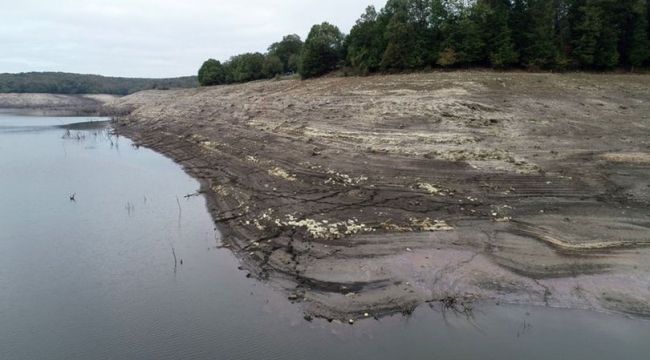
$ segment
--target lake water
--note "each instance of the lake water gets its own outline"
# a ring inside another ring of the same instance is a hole
[[[322,321],[305,322],[299,306],[288,303],[284,295],[238,271],[238,260],[227,250],[218,248],[219,238],[201,196],[183,197],[196,191],[200,185],[169,159],[147,149],[133,147],[128,139],[114,137],[98,123],[73,126],[67,130],[61,125],[106,119],[91,118],[24,117],[0,113],[0,359],[426,359],[647,359],[650,353],[650,321],[587,312],[511,306],[480,305],[472,319],[423,306],[408,318],[400,316],[358,322],[353,326]]]

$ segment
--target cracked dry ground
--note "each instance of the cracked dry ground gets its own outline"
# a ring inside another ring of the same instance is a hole
[[[241,256],[243,265],[255,275],[285,289],[291,301],[301,302],[307,315],[344,319],[412,310],[417,305],[443,299],[486,300],[612,311],[647,316],[650,310],[650,75],[535,74],[480,72],[458,72],[351,78],[328,78],[309,81],[285,80],[188,90],[142,92],[116,101],[107,110],[125,115],[115,123],[116,130],[176,160],[201,182],[211,212],[224,234],[224,244]]]

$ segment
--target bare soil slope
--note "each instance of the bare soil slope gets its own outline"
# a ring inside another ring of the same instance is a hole
[[[479,72],[456,72],[358,78],[332,78],[309,81],[273,81],[190,90],[139,93],[115,101],[109,110],[129,114],[116,124],[117,130],[175,159],[203,183],[213,216],[227,236],[224,243],[240,254],[248,271],[286,289],[291,300],[302,302],[308,315],[343,319],[410,310],[421,303],[442,301],[449,306],[479,299],[603,310],[650,316],[650,75],[535,74]]]

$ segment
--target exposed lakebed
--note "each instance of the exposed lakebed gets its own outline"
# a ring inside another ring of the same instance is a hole
[[[215,359],[319,359],[470,358],[497,359],[525,357],[529,359],[567,358],[576,359],[643,358],[650,350],[650,323],[644,320],[581,311],[482,304],[474,306],[473,318],[442,311],[440,304],[420,307],[409,317],[396,316],[374,320],[357,321],[354,326],[323,321],[305,321],[299,304],[291,304],[284,293],[246,276],[246,272],[238,270],[238,261],[228,249],[219,249],[220,239],[201,196],[184,197],[197,191],[200,185],[172,161],[148,149],[133,147],[129,139],[112,135],[102,118],[23,117],[5,114],[0,115],[0,357],[8,359]]]

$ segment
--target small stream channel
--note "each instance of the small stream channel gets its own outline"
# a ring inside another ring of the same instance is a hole
[[[423,306],[409,317],[398,316],[358,322],[353,326],[322,321],[305,322],[299,305],[289,303],[284,294],[246,276],[229,250],[218,248],[219,236],[200,196],[184,197],[195,192],[200,186],[174,162],[150,150],[133,146],[129,139],[111,135],[103,118],[28,117],[0,113],[0,359],[398,359],[647,359],[650,353],[650,321],[582,311],[485,304],[478,306],[472,319]]]

